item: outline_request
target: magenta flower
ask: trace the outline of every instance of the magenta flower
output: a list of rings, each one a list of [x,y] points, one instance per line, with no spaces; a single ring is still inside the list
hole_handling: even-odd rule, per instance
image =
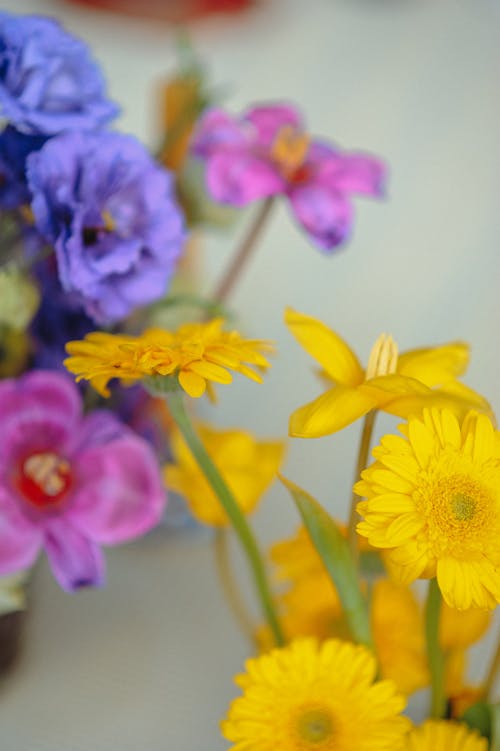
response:
[[[0,576],[31,567],[43,546],[55,577],[63,589],[71,592],[83,586],[103,584],[105,565],[100,545],[112,545],[130,540],[146,532],[159,522],[166,500],[157,463],[150,447],[106,410],[99,410],[83,417],[80,394],[71,380],[59,373],[39,370],[18,378],[0,382],[0,422],[2,426],[2,441],[0,445]]]
[[[316,245],[327,250],[334,248],[347,239],[353,223],[352,193],[380,198],[383,194],[386,171],[384,164],[373,156],[355,153],[344,153],[332,145],[311,138],[304,130],[301,116],[294,107],[286,105],[270,105],[251,108],[238,121],[219,109],[209,110],[201,120],[193,141],[193,153],[206,161],[206,182],[211,197],[219,202],[239,207],[245,206],[253,201],[280,194],[287,196],[294,216]]]

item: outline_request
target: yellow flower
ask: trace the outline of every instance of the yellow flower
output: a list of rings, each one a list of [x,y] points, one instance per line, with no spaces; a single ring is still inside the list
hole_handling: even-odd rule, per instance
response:
[[[321,640],[334,636],[341,638],[349,638],[338,594],[326,571],[322,562],[305,529],[302,525],[294,537],[274,545],[270,554],[278,569],[278,578],[288,582],[288,589],[278,597],[278,601],[284,633],[288,639],[300,636],[313,636]],[[375,582],[372,593],[371,606],[371,625],[382,676],[395,681],[399,691],[406,695],[429,684],[422,616],[418,602],[410,589],[381,578]],[[257,633],[261,649],[271,648],[273,642],[262,629]]]
[[[405,584],[419,578],[436,577],[445,601],[452,607],[464,610],[472,607],[493,609],[500,599],[500,435],[486,416],[470,412],[461,423],[449,410],[424,410],[422,418],[410,418],[407,425],[400,427],[405,437],[387,435],[372,452],[377,461],[362,473],[362,480],[355,485],[355,493],[368,499],[358,504],[357,510],[364,519],[358,526],[358,533],[366,537],[373,546],[386,549],[392,572]]]
[[[408,737],[407,751],[488,751],[488,742],[486,738],[480,736],[477,732],[470,729],[467,725],[453,721],[439,720],[428,720],[419,727],[413,728]]]
[[[312,438],[324,436],[342,429],[373,409],[378,409],[402,417],[421,411],[424,406],[447,407],[460,415],[472,408],[489,413],[491,409],[486,401],[473,390],[454,380],[466,370],[469,358],[469,347],[464,343],[456,342],[433,348],[419,349],[398,355],[397,346],[391,337],[383,335],[376,342],[371,352],[366,370],[364,370],[355,354],[341,337],[320,321],[288,308],[284,317],[287,326],[301,345],[322,367],[321,373],[332,386],[318,398],[296,410],[291,416],[289,430],[292,437]]]
[[[397,694],[395,685],[390,681],[375,681],[376,665],[374,657],[366,648],[337,640],[329,640],[320,645],[313,639],[299,639],[285,647],[247,661],[246,666],[247,672],[236,677],[236,683],[243,689],[244,695],[233,701],[226,720],[221,725],[224,737],[235,744],[231,748],[236,751],[403,751],[409,720],[400,714],[405,704],[403,697]]]
[[[199,427],[198,433],[205,448],[232,492],[243,513],[252,513],[260,499],[276,476],[284,456],[285,444],[280,441],[258,441],[252,434],[239,430],[219,430],[206,425]],[[228,525],[228,519],[218,499],[192,455],[180,433],[177,429],[171,436],[171,445],[174,461],[165,468],[164,476],[167,486],[184,497],[193,515],[203,523],[216,526]]]
[[[67,343],[66,349],[70,357],[64,361],[66,368],[77,376],[77,381],[87,379],[102,396],[109,396],[108,381],[116,377],[128,383],[153,375],[176,376],[181,387],[192,397],[201,397],[211,382],[227,384],[232,382],[230,369],[258,382],[262,381],[261,376],[249,365],[263,371],[270,365],[262,353],[271,349],[270,343],[262,340],[243,339],[237,331],[227,332],[222,330],[224,320],[217,318],[205,323],[191,323],[183,325],[175,332],[158,329],[149,329],[138,337],[100,332],[89,333],[84,339]]]

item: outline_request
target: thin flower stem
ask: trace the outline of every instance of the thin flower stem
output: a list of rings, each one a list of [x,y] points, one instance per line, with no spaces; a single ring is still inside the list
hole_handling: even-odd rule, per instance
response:
[[[362,471],[366,468],[372,435],[376,414],[376,410],[372,410],[365,415],[363,426],[359,447],[358,456],[354,479],[354,483],[358,481]],[[355,561],[357,561],[359,556],[356,528],[359,516],[356,510],[356,506],[360,498],[353,492],[352,494],[347,537],[351,552]]]
[[[240,276],[244,267],[251,255],[254,249],[267,221],[274,203],[274,197],[272,196],[263,201],[255,218],[248,232],[245,236],[241,244],[233,256],[229,265],[214,291],[212,298],[217,303],[225,302],[232,292],[236,283]]]
[[[436,578],[432,578],[429,583],[428,593],[425,614],[425,627],[428,664],[431,677],[431,717],[439,719],[445,717],[446,707],[446,699],[444,690],[445,658],[439,642],[439,626],[442,598]]]
[[[216,528],[214,538],[214,548],[216,563],[220,581],[229,606],[242,631],[248,638],[251,645],[254,645],[255,628],[252,619],[247,611],[236,582],[233,576],[230,564],[228,544],[228,536],[226,528]]]
[[[499,638],[494,656],[491,663],[483,686],[482,693],[485,701],[489,700],[499,672],[500,672],[500,638]]]
[[[247,557],[251,570],[263,613],[278,646],[285,644],[283,634],[278,620],[264,565],[254,536],[245,517],[215,465],[212,461],[193,427],[184,405],[182,393],[178,391],[173,391],[168,394],[168,403],[171,415],[182,434],[191,452],[219,500],[231,523]]]

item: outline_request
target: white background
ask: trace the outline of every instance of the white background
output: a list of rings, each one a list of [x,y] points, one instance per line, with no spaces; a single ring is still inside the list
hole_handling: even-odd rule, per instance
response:
[[[384,157],[391,165],[388,202],[357,201],[357,227],[348,249],[327,258],[311,246],[281,206],[234,299],[246,334],[275,339],[279,352],[263,387],[241,380],[221,389],[219,406],[202,408],[207,418],[223,426],[244,426],[266,436],[285,436],[289,412],[321,391],[308,358],[284,328],[281,315],[286,304],[322,318],[343,335],[365,362],[372,343],[381,331],[390,331],[403,349],[462,338],[472,343],[472,363],[466,380],[500,408],[499,363],[500,107],[498,85],[500,57],[500,6],[494,0],[268,0],[254,13],[232,19],[205,22],[192,28],[192,37],[210,69],[213,82],[229,87],[228,105],[235,113],[251,102],[285,98],[301,105],[312,131],[328,137],[347,148],[367,150]],[[0,748],[4,751],[217,751],[226,747],[216,727],[235,691],[231,681],[249,650],[232,623],[214,577],[209,534],[194,530],[176,533],[159,530],[146,540],[110,553],[108,589],[69,597],[58,590],[43,563],[36,577],[23,657],[15,673],[0,687]],[[161,78],[174,64],[173,32],[168,26],[90,12],[55,1],[2,0],[2,10],[51,13],[90,43],[108,78],[112,95],[125,109],[118,127],[143,137],[152,147],[158,134],[156,92]],[[341,514],[349,490],[359,425],[327,439],[292,442],[285,473]],[[260,537],[266,543],[292,532],[297,520],[284,490],[274,487],[254,520]],[[205,243],[200,269],[203,289],[209,291],[249,215],[234,232],[213,234]]]

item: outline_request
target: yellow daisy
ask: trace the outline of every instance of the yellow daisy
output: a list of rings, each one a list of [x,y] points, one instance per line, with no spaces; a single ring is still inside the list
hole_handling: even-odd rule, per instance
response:
[[[471,389],[456,380],[466,369],[469,359],[469,348],[465,343],[455,342],[438,347],[417,349],[399,355],[397,346],[391,337],[384,334],[377,340],[371,352],[366,370],[362,366],[355,354],[341,337],[317,319],[287,308],[284,321],[299,343],[321,366],[323,375],[331,387],[319,397],[298,409],[291,415],[289,430],[292,437],[313,438],[324,436],[340,430],[375,408],[402,417],[421,411],[424,406],[446,407],[461,415],[472,408],[489,413],[491,409],[486,401]]]
[[[405,748],[405,738],[409,725],[408,719],[400,715],[405,705],[403,697],[397,694],[395,685],[390,681],[375,681],[376,665],[374,657],[366,648],[337,640],[329,640],[320,645],[313,639],[299,639],[285,647],[247,661],[246,666],[247,672],[236,677],[236,682],[243,690],[243,695],[233,701],[226,720],[221,725],[224,737],[233,742],[232,751],[399,751]]]
[[[407,751],[488,751],[488,740],[477,733],[464,724],[452,721],[440,720],[428,720],[419,727],[413,728],[409,735],[406,747]]]
[[[261,497],[276,477],[284,457],[285,445],[282,441],[259,441],[250,433],[239,430],[221,430],[202,424],[198,429],[198,434],[206,450],[229,487],[242,511],[247,514],[253,511]],[[229,523],[226,515],[218,499],[191,453],[179,431],[175,430],[172,435],[170,444],[174,461],[166,466],[164,474],[167,487],[181,494],[185,499],[193,515],[203,523],[216,526],[224,526]]]
[[[258,382],[262,381],[260,374],[250,366],[260,370],[268,369],[269,363],[262,353],[272,350],[270,343],[262,340],[245,339],[236,331],[223,331],[223,319],[218,318],[204,323],[191,323],[182,325],[176,332],[150,328],[138,337],[95,332],[89,334],[82,340],[67,342],[66,349],[70,356],[64,362],[67,369],[77,376],[77,382],[85,378],[102,396],[109,396],[108,382],[115,377],[130,383],[152,375],[176,376],[181,387],[192,397],[201,397],[211,382],[227,384],[232,382],[230,369]]]
[[[500,600],[500,435],[486,416],[471,412],[461,422],[448,410],[424,410],[422,418],[410,418],[407,425],[400,427],[404,437],[387,435],[372,452],[377,461],[362,473],[362,480],[355,485],[355,493],[368,499],[358,504],[357,510],[364,519],[356,529],[375,547],[386,549],[392,572],[405,584],[419,578],[436,577],[445,601],[452,607],[464,610],[472,607],[493,609]]]

